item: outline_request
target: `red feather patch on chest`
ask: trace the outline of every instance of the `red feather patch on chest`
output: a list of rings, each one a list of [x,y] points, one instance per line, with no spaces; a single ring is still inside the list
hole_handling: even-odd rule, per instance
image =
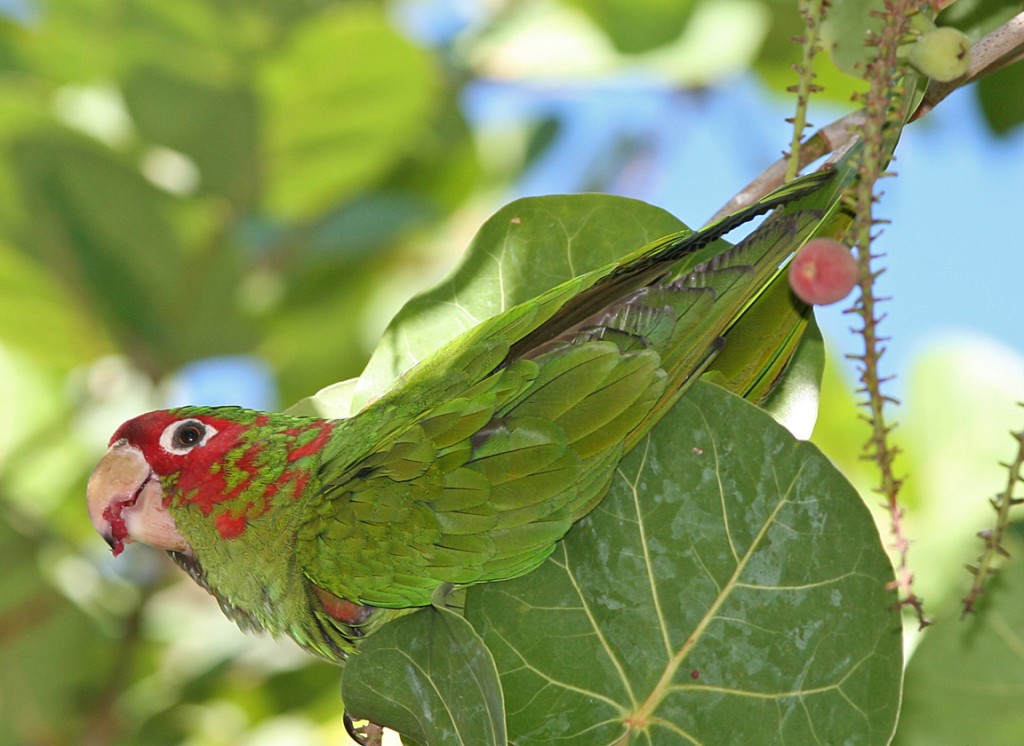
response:
[[[295,500],[305,494],[313,469],[318,463],[317,457],[334,428],[330,421],[318,421],[285,429],[272,428],[267,417],[260,417],[239,436],[238,440],[204,468],[186,469],[179,472],[176,488],[178,503],[195,505],[205,516],[213,517],[218,534],[225,539],[233,539],[245,534],[250,521],[265,515],[280,496]]]

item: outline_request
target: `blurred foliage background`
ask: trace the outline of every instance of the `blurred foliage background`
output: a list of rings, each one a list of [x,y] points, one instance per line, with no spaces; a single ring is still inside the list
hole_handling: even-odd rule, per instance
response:
[[[0,357],[0,745],[121,744],[344,744],[336,669],[308,659],[288,644],[241,635],[206,596],[158,553],[134,545],[116,563],[89,525],[84,509],[85,481],[117,423],[141,411],[184,401],[281,407],[360,371],[385,323],[407,298],[444,275],[487,214],[525,189],[538,157],[550,157],[587,112],[586,91],[614,82],[628,95],[631,83],[693,102],[740,81],[781,97],[792,79],[800,23],[793,0],[586,0],[329,2],[325,0],[28,0],[0,5]],[[973,340],[931,350],[904,379],[908,402],[901,437],[914,478],[907,488],[921,589],[936,615],[963,587],[960,566],[981,549],[971,535],[988,521],[986,499],[1005,479],[996,464],[1013,453],[1005,432],[1022,420],[1011,402],[1024,397],[1018,360]],[[831,370],[816,439],[868,495],[874,476],[858,456],[863,437],[843,370]],[[650,161],[643,132],[626,131],[587,150],[589,167],[574,188],[609,191],[664,177]],[[976,101],[995,134],[1019,131],[1020,65],[985,82]],[[856,83],[823,61],[824,100],[845,111]],[[498,87],[520,102],[515,110],[474,117],[474,101]],[[973,3],[979,30],[1020,10],[1020,2]],[[561,92],[561,109],[531,105],[555,87]],[[1006,667],[1006,648],[996,645],[991,659]]]

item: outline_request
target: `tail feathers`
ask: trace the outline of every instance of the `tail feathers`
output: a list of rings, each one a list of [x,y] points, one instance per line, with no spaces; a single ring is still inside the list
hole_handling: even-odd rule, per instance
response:
[[[649,252],[646,261],[624,264],[614,275],[642,272],[653,264],[663,266],[677,262],[707,247],[736,228],[779,207],[789,205],[804,197],[815,194],[829,181],[835,177],[835,171],[821,171],[803,177],[797,181],[782,187],[755,204],[734,213],[700,230],[679,238],[666,244],[658,250]]]
[[[703,357],[715,339],[721,337],[749,304],[755,299],[820,217],[816,211],[805,211],[794,215],[775,215],[744,241],[715,255],[679,278],[641,287],[614,304],[598,311],[524,356],[535,359],[546,353],[592,341],[611,341],[624,353],[652,349],[662,355],[671,381],[676,382],[671,370],[680,362],[676,358],[683,353],[691,365],[693,353]]]
[[[547,344],[568,331],[592,324],[592,320],[606,309],[629,301],[637,290],[664,282],[667,276],[690,272],[698,273],[719,254],[712,245],[723,236],[743,224],[778,207],[783,207],[783,213],[792,213],[807,201],[816,203],[824,186],[836,176],[835,171],[823,171],[808,175],[777,190],[761,201],[697,232],[687,231],[661,240],[637,251],[595,284],[577,293],[543,324],[515,342],[510,348],[509,358],[524,356],[535,357],[540,349],[550,349]],[[708,262],[701,264],[701,253],[712,252]],[[735,258],[734,249],[723,252]],[[720,262],[734,261],[724,257]]]

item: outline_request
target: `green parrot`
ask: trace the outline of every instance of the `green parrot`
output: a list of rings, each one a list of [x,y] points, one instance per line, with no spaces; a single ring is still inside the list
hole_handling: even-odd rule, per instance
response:
[[[184,407],[141,414],[118,428],[87,486],[89,518],[117,555],[129,541],[164,549],[241,627],[289,636],[312,653],[341,664],[362,639],[391,619],[430,604],[436,591],[522,576],[539,566],[569,529],[601,501],[622,458],[728,346],[731,329],[757,324],[748,314],[767,287],[786,287],[780,268],[797,248],[826,224],[849,175],[837,168],[803,177],[702,231],[675,233],[633,252],[623,260],[571,279],[464,332],[396,380],[388,391],[350,418],[331,420],[222,407]],[[757,371],[725,378],[725,385],[743,395],[760,399],[782,369],[789,355],[757,353]],[[716,240],[741,223],[774,209],[762,225],[735,247]]]

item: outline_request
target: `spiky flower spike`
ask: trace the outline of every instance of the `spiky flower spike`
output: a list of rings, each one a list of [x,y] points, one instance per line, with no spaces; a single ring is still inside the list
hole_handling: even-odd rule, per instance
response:
[[[314,653],[340,663],[362,637],[389,619],[428,604],[442,583],[462,586],[514,577],[536,568],[573,524],[599,503],[623,454],[642,437],[721,350],[732,326],[779,273],[779,267],[821,224],[845,178],[822,172],[802,179],[704,232],[671,235],[614,264],[568,281],[467,331],[399,379],[388,393],[350,419],[329,421],[229,408],[185,408],[147,413],[120,426],[88,486],[90,518],[117,554],[127,541],[140,541],[165,549],[242,625],[289,636]],[[779,205],[784,205],[744,242],[726,250],[709,244],[737,224]]]

